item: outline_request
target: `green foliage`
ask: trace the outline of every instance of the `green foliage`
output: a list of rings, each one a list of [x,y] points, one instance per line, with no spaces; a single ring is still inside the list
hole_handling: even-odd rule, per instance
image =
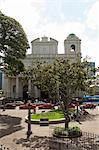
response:
[[[4,91],[2,90],[0,90],[0,97],[4,96]]]
[[[51,64],[47,63],[38,61],[39,62],[34,62],[31,68],[28,68],[28,70],[26,70],[27,78],[30,77],[33,81],[34,85],[35,85],[41,90],[48,93],[50,98],[52,98],[59,99],[59,95],[66,103],[66,100],[72,100],[73,97],[79,96],[79,92],[80,90],[85,91],[87,87],[88,83],[86,82],[87,78],[87,75],[85,70],[84,69],[83,63],[79,62],[73,63],[72,64],[68,61],[64,59],[57,59]]]
[[[74,98],[79,96],[79,92],[82,91],[86,91],[87,85],[88,87],[88,82],[86,82],[87,78],[87,75],[85,70],[84,69],[84,64],[82,63],[78,60],[78,61],[74,63],[70,63],[68,60],[62,59],[57,59],[53,61],[53,62],[49,64],[49,63],[37,61],[36,63],[33,63],[32,67],[27,69],[26,72],[26,77],[31,79],[32,80],[34,85],[35,85],[41,90],[49,94],[49,98],[55,99],[61,101],[61,107],[63,111],[65,119],[66,120],[65,125],[69,123],[70,120],[68,114],[68,105],[73,99]]]
[[[23,70],[24,66],[25,65],[22,65],[21,59],[23,59],[26,55],[26,51],[28,47],[29,49],[29,47],[26,35],[25,34],[21,25],[14,19],[7,16],[6,16],[0,12],[0,51],[1,55],[0,57],[2,58],[4,63],[3,64],[6,72],[7,69],[7,73],[11,75],[13,74],[15,75],[19,73],[19,72]],[[14,65],[14,70],[13,68]],[[11,72],[12,69],[12,74]]]
[[[75,126],[76,127],[69,128],[68,131],[68,135],[71,137],[75,137],[83,135],[82,134],[82,132],[80,128]]]
[[[99,95],[99,86],[95,86],[95,85],[92,87],[90,87],[88,93],[89,91],[89,95]]]
[[[82,132],[80,128],[76,126],[74,127],[73,127],[66,129],[63,127],[55,127],[53,132],[53,136],[62,137],[60,136],[73,137],[78,137],[82,135]]]
[[[6,74],[10,75],[10,76],[19,74],[19,73],[24,71],[24,65],[21,60],[14,59],[13,61],[13,59],[12,57],[11,59],[8,63],[10,64],[6,66],[5,67]],[[8,57],[7,59],[6,57],[5,64],[8,60],[9,58],[10,60],[10,57]]]
[[[60,126],[59,127],[55,127],[53,133],[53,135],[58,135],[56,136],[62,135],[63,131],[65,131],[65,128]]]

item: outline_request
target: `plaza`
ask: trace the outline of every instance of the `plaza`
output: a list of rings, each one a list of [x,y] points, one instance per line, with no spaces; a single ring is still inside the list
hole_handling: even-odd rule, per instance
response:
[[[79,150],[99,150],[99,57],[98,59],[99,53],[98,47],[99,43],[99,33],[98,35],[99,27],[98,15],[99,9],[99,0],[84,1],[54,0],[20,0],[22,1],[14,0],[1,0],[0,3],[0,100],[0,150]],[[96,104],[92,104],[96,102]]]
[[[27,147],[24,143],[22,146],[22,140],[25,140],[27,136],[26,134],[27,130],[27,123],[25,121],[25,117],[27,116],[28,112],[28,110],[19,110],[18,108],[14,110],[8,110],[4,111],[0,110],[0,145],[2,144],[6,147],[10,148],[12,150],[30,150],[30,147]],[[83,132],[87,132],[92,133],[99,135],[99,130],[98,126],[99,122],[99,106],[97,106],[96,109],[92,109],[87,111],[90,113],[90,116],[81,122],[83,123],[81,124],[80,124],[76,122],[70,122],[69,126],[79,126]],[[52,132],[55,126],[64,126],[64,123],[60,123],[62,124],[57,124],[46,126],[34,125],[33,123],[31,126],[32,133],[31,138],[33,138],[35,136],[46,137],[50,137],[52,136]]]

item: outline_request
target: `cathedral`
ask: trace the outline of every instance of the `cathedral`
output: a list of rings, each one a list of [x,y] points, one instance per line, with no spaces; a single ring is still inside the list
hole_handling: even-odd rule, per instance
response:
[[[56,39],[45,37],[45,36],[40,38],[34,39],[31,43],[32,49],[32,53],[27,55],[25,59],[21,61],[24,63],[24,65],[26,68],[32,65],[33,60],[38,59],[49,62],[49,63],[53,61],[56,58],[62,58],[70,60],[70,62],[76,62],[78,58],[81,59],[81,40],[74,34],[69,34],[69,35],[64,41],[64,54],[58,54],[58,42]],[[31,80],[26,81],[26,82],[22,80],[22,75],[20,74],[17,76],[15,76],[9,77],[5,75],[4,76],[4,83],[3,90],[6,97],[11,98],[21,98],[23,99],[28,97],[28,95],[35,98],[40,97],[41,99],[42,95],[42,94],[40,90],[35,86],[33,84]]]

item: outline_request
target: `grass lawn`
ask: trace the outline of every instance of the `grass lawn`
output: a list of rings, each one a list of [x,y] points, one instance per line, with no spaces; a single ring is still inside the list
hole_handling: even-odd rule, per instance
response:
[[[64,113],[63,115],[62,111],[56,110],[52,110],[54,111],[44,112],[43,112],[39,114],[33,114],[31,115],[31,119],[40,120],[38,119],[44,118],[48,118],[49,120],[58,119],[64,118]]]

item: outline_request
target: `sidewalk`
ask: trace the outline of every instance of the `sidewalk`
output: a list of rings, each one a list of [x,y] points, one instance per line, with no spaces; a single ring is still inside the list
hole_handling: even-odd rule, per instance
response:
[[[25,123],[25,116],[27,116],[28,112],[28,110],[21,110],[15,109],[17,110],[7,110],[3,112],[0,109],[0,140],[0,144],[2,144],[6,146],[4,147],[12,148],[14,148],[10,150],[30,150],[30,148],[28,147],[22,147],[22,145],[20,144],[16,144],[17,141],[20,141],[20,139],[26,139],[27,135],[26,137],[27,127],[27,123]],[[90,113],[94,115],[93,118],[94,119],[90,119],[83,122],[82,122],[81,126],[79,123],[75,122],[70,122],[69,126],[78,126],[84,131],[97,134],[99,135],[99,109],[96,108],[95,110],[89,110]],[[60,123],[62,124],[51,125],[43,127],[42,127],[38,125],[33,125],[32,123],[31,127],[32,133],[31,137],[34,137],[34,135],[41,136],[51,136],[54,126],[64,126],[64,123]],[[2,116],[6,118],[5,121],[2,117]],[[3,135],[2,137],[1,135],[2,133]],[[3,133],[1,132],[4,131]]]

